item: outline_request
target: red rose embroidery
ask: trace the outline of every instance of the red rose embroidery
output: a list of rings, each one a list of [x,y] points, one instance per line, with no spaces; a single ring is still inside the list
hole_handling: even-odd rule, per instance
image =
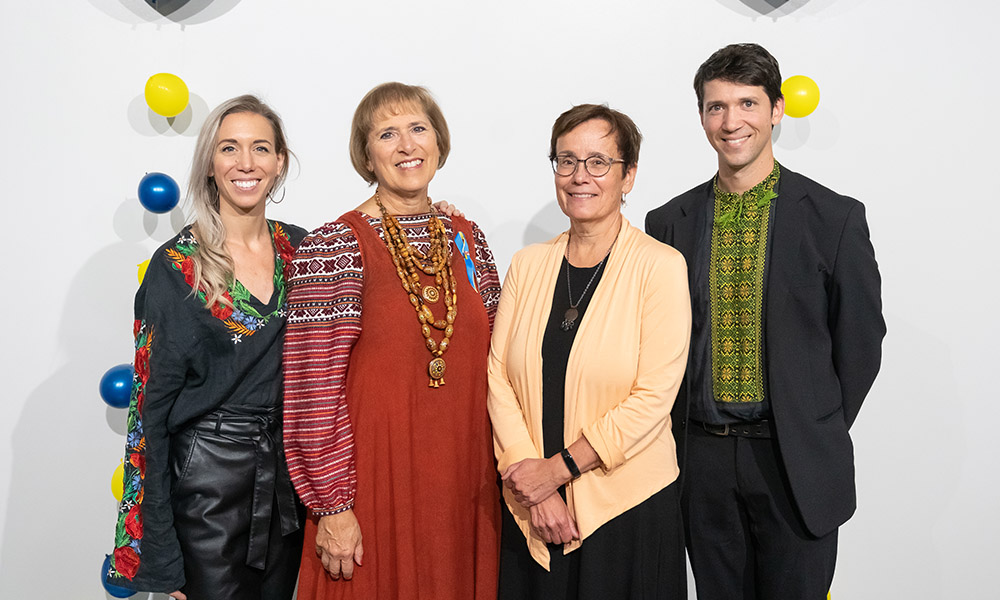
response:
[[[292,264],[295,254],[295,250],[291,245],[287,236],[280,225],[275,222],[274,240],[275,246],[279,255],[283,262],[283,276],[287,282],[292,273]]]
[[[185,281],[188,285],[193,287],[194,283],[194,267],[193,262],[190,257],[185,257],[180,266],[181,270],[184,275]]]
[[[144,477],[145,467],[145,458],[143,454],[135,453],[131,453],[129,459],[130,464],[131,464],[139,469],[140,475]]]
[[[134,505],[130,510],[125,519],[125,531],[134,539],[141,539],[143,535],[143,525],[142,516],[139,505]]]
[[[138,335],[142,327],[142,322],[139,318],[134,321],[133,333],[133,337],[139,336]]]
[[[136,350],[134,365],[134,369],[144,383],[148,377],[148,368],[149,348],[146,346],[142,346]]]
[[[137,573],[140,561],[139,557],[131,547],[127,546],[123,546],[115,549],[114,553],[115,563],[115,569],[122,575],[131,581]]]
[[[217,306],[212,307],[211,312],[212,315],[221,320],[226,320],[234,313],[232,308],[221,303],[215,305]],[[227,298],[228,300],[228,293]]]
[[[137,410],[141,416],[142,412],[144,399],[144,394],[141,389],[137,394],[136,399],[137,406]]]

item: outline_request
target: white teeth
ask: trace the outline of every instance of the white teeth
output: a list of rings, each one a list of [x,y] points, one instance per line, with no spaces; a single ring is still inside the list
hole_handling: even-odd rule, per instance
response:
[[[398,164],[399,167],[404,168],[409,168],[417,166],[422,163],[422,159],[412,159],[414,160],[403,162]]]
[[[255,188],[259,182],[258,180],[252,180],[248,181],[244,180],[234,180],[233,182],[235,186],[243,190],[249,190]]]

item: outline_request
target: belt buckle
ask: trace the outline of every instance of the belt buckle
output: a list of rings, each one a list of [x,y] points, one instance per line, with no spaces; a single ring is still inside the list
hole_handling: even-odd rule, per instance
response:
[[[730,424],[721,425],[722,429],[720,430],[708,430],[709,433],[722,437],[728,436],[730,432]]]

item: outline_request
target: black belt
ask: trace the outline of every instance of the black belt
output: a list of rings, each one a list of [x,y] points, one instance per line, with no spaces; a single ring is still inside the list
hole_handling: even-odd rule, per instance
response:
[[[265,567],[274,499],[276,498],[282,534],[286,535],[299,529],[297,503],[285,462],[279,455],[284,450],[281,442],[282,418],[281,409],[276,407],[255,411],[249,408],[247,412],[233,412],[229,410],[221,410],[211,413],[193,426],[196,430],[234,438],[239,441],[250,441],[254,443],[255,461],[255,473],[248,552],[246,564],[259,570]]]
[[[730,436],[754,438],[772,438],[771,422],[767,420],[720,425],[716,425],[693,420],[689,421],[696,431],[701,430],[710,434],[721,436]]]

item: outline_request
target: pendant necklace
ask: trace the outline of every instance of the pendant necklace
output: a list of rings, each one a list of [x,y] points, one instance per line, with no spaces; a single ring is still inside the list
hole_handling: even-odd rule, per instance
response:
[[[434,213],[430,198],[427,199],[430,216],[428,224],[429,250],[425,255],[411,245],[405,230],[394,217],[387,212],[376,189],[374,200],[379,209],[386,243],[400,281],[416,314],[426,346],[432,357],[428,365],[429,382],[428,387],[436,388],[445,385],[444,374],[447,366],[443,357],[450,344],[457,315],[457,283],[451,266],[450,243],[444,226]],[[437,318],[428,306],[443,298],[445,306],[444,318]],[[423,284],[420,278],[420,272],[434,277],[434,284]],[[443,331],[443,337],[439,343],[432,336],[433,329]]]
[[[570,307],[565,311],[563,320],[561,324],[561,329],[568,332],[574,329],[579,313],[577,308],[586,296],[598,273],[600,272],[608,258],[617,238],[617,234],[604,257],[598,264],[591,277],[584,289],[579,299],[574,304],[572,294],[569,258],[568,254],[569,244],[568,242],[565,253],[566,265],[567,287]]]

